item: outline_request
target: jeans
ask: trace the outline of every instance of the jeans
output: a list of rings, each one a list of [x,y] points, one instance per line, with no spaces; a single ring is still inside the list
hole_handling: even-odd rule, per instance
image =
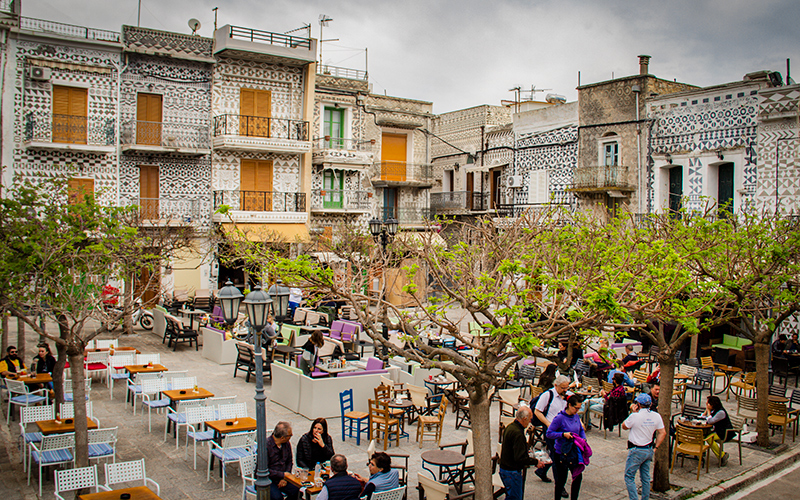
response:
[[[521,471],[512,471],[499,468],[499,474],[501,479],[506,490],[506,494],[505,496],[506,500],[523,500],[524,488],[524,484]]]
[[[637,470],[640,474],[642,489],[641,500],[649,500],[650,495],[651,477],[650,467],[654,454],[654,450],[650,447],[646,448],[629,448],[625,471],[625,482],[629,497],[629,500],[639,500],[635,480]]]
[[[554,478],[555,482],[554,499],[557,500],[561,500],[561,492],[565,487],[568,477],[570,474],[570,468],[568,462],[562,460],[562,455],[554,455]],[[570,500],[577,500],[580,490],[582,479],[582,473],[572,478],[570,494]]]

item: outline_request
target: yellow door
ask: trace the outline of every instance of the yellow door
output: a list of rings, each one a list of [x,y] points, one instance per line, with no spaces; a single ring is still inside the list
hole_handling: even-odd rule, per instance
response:
[[[158,166],[146,165],[140,165],[140,207],[142,219],[149,220],[155,220],[160,218],[159,211],[159,170]]]
[[[94,192],[94,183],[93,179],[72,178],[68,180],[68,190],[69,204],[74,204],[83,202],[86,197],[93,196]]]
[[[137,96],[137,124],[136,143],[148,145],[161,145],[162,121],[162,95],[141,93]]]
[[[381,179],[389,181],[406,181],[407,135],[400,134],[382,133],[381,152]]]
[[[248,211],[272,211],[272,205],[273,167],[272,161],[241,160],[241,176],[240,180],[241,200],[241,209]]]
[[[87,89],[60,86],[54,85],[52,93],[53,107],[52,138],[53,142],[83,144],[87,144],[87,115],[88,93]]]
[[[240,135],[244,136],[265,137],[270,137],[271,95],[270,91],[251,89],[240,89]]]

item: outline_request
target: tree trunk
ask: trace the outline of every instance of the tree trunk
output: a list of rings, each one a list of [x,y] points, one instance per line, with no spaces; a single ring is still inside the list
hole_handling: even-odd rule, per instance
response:
[[[768,416],[769,374],[769,353],[770,347],[769,343],[759,342],[757,338],[754,343],[756,367],[756,386],[758,409],[758,414],[756,426],[758,435],[757,440],[757,444],[762,447],[768,447],[770,442],[768,424],[767,420]]]
[[[134,293],[133,288],[133,278],[124,281],[124,293],[122,301],[123,317],[123,335],[133,335],[132,310],[133,312],[133,297]]]
[[[3,353],[4,356],[7,351],[8,343],[9,332],[10,334],[9,327],[10,329],[9,321],[9,317],[5,310],[2,314],[2,344],[0,348],[0,353]]]
[[[487,387],[483,385],[475,385],[469,390],[470,402],[470,416],[473,439],[475,474],[475,500],[491,500],[493,496],[491,465],[492,454],[490,412],[490,402],[487,398]]]
[[[17,320],[18,327],[17,346],[18,356],[20,360],[25,360],[25,349],[26,345],[25,336],[25,324],[23,320],[18,317]]]
[[[660,345],[660,350],[658,358],[660,369],[660,384],[661,390],[657,409],[662,418],[668,433],[671,419],[671,408],[674,384],[675,359],[673,349]],[[653,491],[664,492],[669,491],[670,487],[669,464],[669,434],[657,451],[654,458]]]
[[[58,409],[64,401],[64,370],[68,358],[67,353],[67,347],[65,343],[56,343],[57,359],[53,372],[53,377],[54,395],[53,399],[57,404]],[[66,341],[69,336],[69,329],[64,315],[58,315],[57,320],[59,326],[60,338]]]
[[[69,356],[71,377],[73,381],[73,398],[75,430],[75,468],[88,466],[88,437],[87,414],[85,400],[86,393],[84,382],[85,377],[84,366],[84,345],[82,341],[77,341],[71,344],[67,351]]]

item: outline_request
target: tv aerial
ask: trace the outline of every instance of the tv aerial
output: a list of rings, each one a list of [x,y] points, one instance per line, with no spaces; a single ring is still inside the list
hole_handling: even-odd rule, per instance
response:
[[[188,25],[192,30],[192,35],[195,35],[197,31],[201,26],[201,25],[200,21],[194,18],[192,18],[188,21]]]

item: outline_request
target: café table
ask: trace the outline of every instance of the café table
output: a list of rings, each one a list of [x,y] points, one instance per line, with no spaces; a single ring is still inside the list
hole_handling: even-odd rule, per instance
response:
[[[432,391],[434,395],[444,392],[448,386],[455,384],[456,381],[447,379],[443,380],[436,378],[431,379],[423,381],[426,386],[432,385]]]
[[[22,382],[26,384],[41,384],[48,383],[53,381],[52,376],[48,373],[40,373],[36,374],[31,374],[23,376],[19,376],[16,380]]]
[[[741,371],[741,369],[737,367],[721,365],[717,368],[724,373],[725,377],[725,381],[724,386],[717,394],[721,394],[728,391],[730,387],[730,383],[733,375]]]
[[[401,431],[404,434],[404,422],[407,417],[410,423],[410,413],[414,406],[413,402],[409,399],[405,398],[401,399],[396,399],[394,398],[387,401],[387,406],[391,409],[399,409],[403,412],[400,419]]]
[[[314,475],[314,469],[308,471],[308,478],[305,483],[306,487],[305,492],[305,500],[310,500],[312,496],[319,494],[323,486],[316,486]],[[293,474],[289,473],[285,477],[287,481],[298,488],[302,488],[304,483],[301,479]]]
[[[222,435],[230,433],[256,430],[257,426],[255,418],[250,417],[238,417],[240,418],[235,418],[211,421],[205,421],[206,426],[214,430],[215,432],[215,439],[219,439]]]
[[[173,404],[179,401],[182,401],[204,399],[214,397],[214,394],[204,388],[198,387],[196,392],[192,389],[178,390],[180,389],[162,391],[163,395],[170,399]]]
[[[161,498],[154,492],[145,486],[139,486],[137,487],[133,487],[108,491],[102,491],[95,493],[83,494],[78,496],[78,500],[119,500],[124,493],[130,495],[130,500],[161,500]]]
[[[326,363],[317,365],[317,369],[328,373],[332,375],[345,372],[351,372],[359,370],[359,368],[351,363],[347,362],[342,366],[336,365],[330,366]]]
[[[71,418],[67,419],[63,419],[58,423],[54,420],[45,420],[35,422],[43,435],[57,434],[73,432],[75,431],[74,419]],[[87,428],[90,429],[98,429],[98,424],[87,417]]]
[[[789,401],[789,398],[783,396],[773,395],[768,395],[768,400],[773,402],[786,403]]]
[[[87,348],[83,351],[86,353],[93,352],[108,352],[112,350],[116,352],[119,352],[127,354],[131,353],[140,354],[142,353],[139,350],[133,347],[127,346],[117,346],[113,348],[108,347],[104,348]]]
[[[451,450],[438,450],[434,449],[423,452],[420,456],[422,460],[422,468],[432,474],[434,480],[448,484],[451,484],[459,488],[463,478],[463,469],[461,466],[466,461],[466,457],[462,454]],[[431,470],[426,467],[426,463],[439,468],[438,480],[436,474]]]
[[[303,350],[287,345],[276,345],[273,349],[273,356],[278,355],[282,356],[282,360],[284,364],[291,366],[292,362],[296,355],[302,354]],[[287,361],[287,356],[288,358],[288,364]]]
[[[180,309],[178,312],[185,316],[188,316],[190,320],[190,329],[194,330],[194,318],[197,316],[201,317],[209,314],[207,311],[199,310]],[[200,320],[198,320],[198,324],[200,324]]]

